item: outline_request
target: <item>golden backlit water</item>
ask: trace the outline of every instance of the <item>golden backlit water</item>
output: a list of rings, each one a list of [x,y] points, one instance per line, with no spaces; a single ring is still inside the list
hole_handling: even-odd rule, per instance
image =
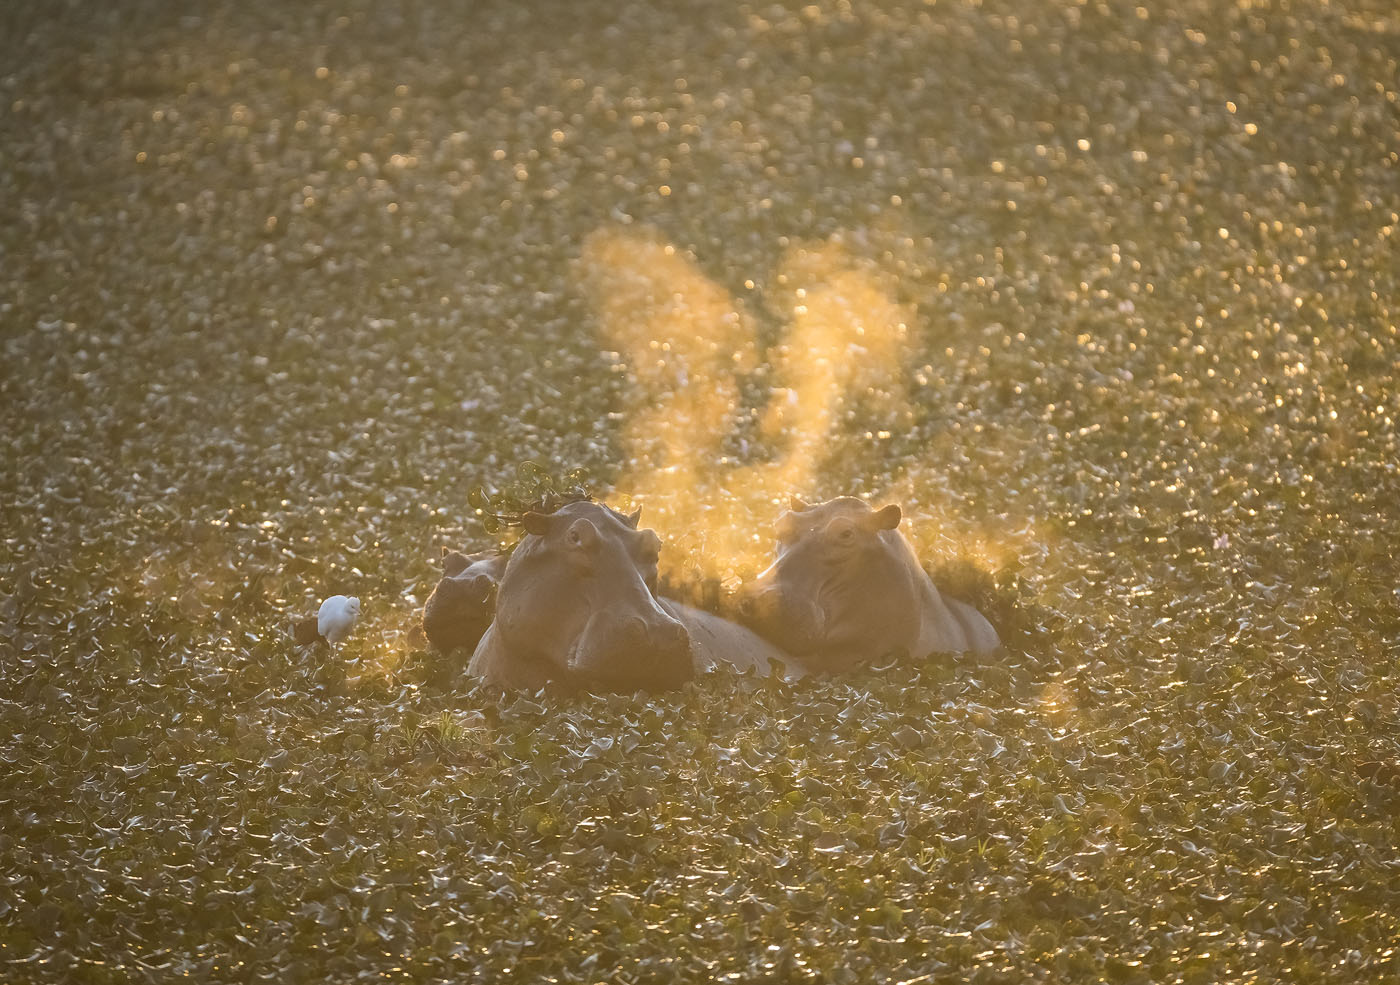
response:
[[[461,978],[587,980],[1363,981],[1393,974],[1398,912],[1392,764],[1400,712],[1399,390],[1400,18],[1381,0],[1147,3],[960,0],[788,3],[332,2],[181,4],[66,0],[0,10],[0,979],[15,980]],[[1009,651],[991,664],[943,658],[801,687],[711,678],[671,696],[504,696],[462,677],[463,656],[427,653],[415,628],[445,547],[480,550],[494,543],[469,495],[510,491],[525,461],[645,513],[675,584],[715,586],[714,604],[771,556],[769,525],[792,494],[898,502],[925,565],[996,621]],[[290,648],[284,629],[334,592],[363,599],[361,626],[335,656]]]

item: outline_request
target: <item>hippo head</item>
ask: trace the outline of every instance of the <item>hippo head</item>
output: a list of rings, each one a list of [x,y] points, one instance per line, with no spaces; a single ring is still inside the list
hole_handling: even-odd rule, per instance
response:
[[[918,631],[918,598],[908,571],[907,547],[896,532],[902,513],[896,504],[876,510],[857,498],[841,497],[814,507],[795,499],[776,524],[778,543],[775,562],[744,589],[739,600],[743,619],[759,633],[815,669],[841,669],[860,660],[859,654],[878,656]]]
[[[493,618],[497,587],[508,556],[496,551],[466,554],[444,548],[442,554],[443,576],[426,602],[423,615],[423,628],[431,646],[444,653],[459,648],[470,650],[475,647]]]
[[[583,501],[566,505],[553,514],[526,513],[522,521],[527,534],[514,551],[500,583],[494,631],[508,661],[530,661],[544,677],[576,686],[605,690],[661,689],[680,685],[694,674],[690,636],[684,626],[660,607],[655,595],[660,540],[653,531],[636,529],[640,513],[626,516],[598,503]]]

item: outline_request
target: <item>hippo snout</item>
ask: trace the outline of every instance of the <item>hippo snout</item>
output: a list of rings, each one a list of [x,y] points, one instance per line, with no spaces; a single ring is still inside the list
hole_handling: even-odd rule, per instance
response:
[[[651,629],[648,634],[651,647],[660,653],[665,654],[671,659],[689,661],[691,656],[691,640],[688,632],[682,624],[674,620],[669,620]]]
[[[738,600],[739,612],[746,618],[757,620],[771,620],[781,618],[786,609],[791,606],[791,594],[784,591],[780,581],[769,579],[760,579],[759,581],[745,585],[740,592]]]
[[[681,623],[662,612],[644,617],[637,615],[598,619],[584,635],[571,663],[572,670],[587,677],[621,687],[662,688],[678,686],[691,678],[694,672],[689,633]]]
[[[803,652],[821,638],[826,622],[822,609],[812,601],[796,597],[776,585],[753,586],[742,593],[739,599],[739,611],[742,621],[764,637],[792,652]]]

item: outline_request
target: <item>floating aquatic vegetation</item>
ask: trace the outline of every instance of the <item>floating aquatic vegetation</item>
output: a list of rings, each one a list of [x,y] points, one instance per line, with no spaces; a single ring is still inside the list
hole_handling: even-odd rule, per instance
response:
[[[483,528],[487,534],[496,534],[507,528],[520,527],[525,513],[532,512],[549,514],[570,503],[595,499],[587,490],[588,482],[582,470],[574,470],[558,479],[545,467],[536,462],[526,460],[516,465],[514,479],[503,488],[493,493],[480,486],[473,488],[467,498],[468,504],[476,510]]]
[[[1396,977],[1400,675],[1400,419],[1395,115],[1400,29],[1391,3],[776,2],[757,5],[441,3],[153,4],[20,4],[0,38],[0,731],[0,979],[18,982],[325,980],[1358,982]],[[576,488],[604,500],[640,496],[683,578],[740,577],[769,554],[770,496],[852,494],[901,502],[924,563],[995,620],[1010,649],[993,662],[938,657],[857,677],[789,682],[711,676],[670,695],[555,698],[480,687],[413,636],[442,548],[490,548],[522,507]],[[314,611],[327,588],[365,599],[365,616],[334,656],[289,645],[287,621]],[[641,366],[654,341],[692,361]]]

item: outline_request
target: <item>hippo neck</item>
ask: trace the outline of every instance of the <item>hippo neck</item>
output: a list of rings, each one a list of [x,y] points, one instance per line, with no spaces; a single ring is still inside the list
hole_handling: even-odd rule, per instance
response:
[[[917,584],[919,599],[920,624],[917,640],[911,647],[911,656],[921,658],[935,652],[961,652],[968,649],[969,641],[958,619],[920,563],[912,547],[898,532],[894,530],[907,556],[909,569]]]
[[[895,557],[903,570],[911,593],[910,603],[918,612],[918,620],[910,637],[902,642],[910,656],[920,658],[936,650],[962,648],[955,645],[958,641],[948,638],[947,626],[952,621],[952,615],[937,588],[920,563],[914,549],[899,530],[890,530],[885,535],[892,548],[891,557]]]
[[[891,554],[898,558],[900,565],[910,574],[919,602],[939,595],[931,579],[920,563],[912,546],[899,530],[886,531],[884,537],[892,549]]]
[[[895,583],[908,593],[907,602],[911,605],[920,605],[932,594],[936,596],[936,589],[927,574],[922,568],[912,547],[900,531],[896,529],[883,532],[881,536],[890,550],[882,555],[882,560],[890,566]]]

